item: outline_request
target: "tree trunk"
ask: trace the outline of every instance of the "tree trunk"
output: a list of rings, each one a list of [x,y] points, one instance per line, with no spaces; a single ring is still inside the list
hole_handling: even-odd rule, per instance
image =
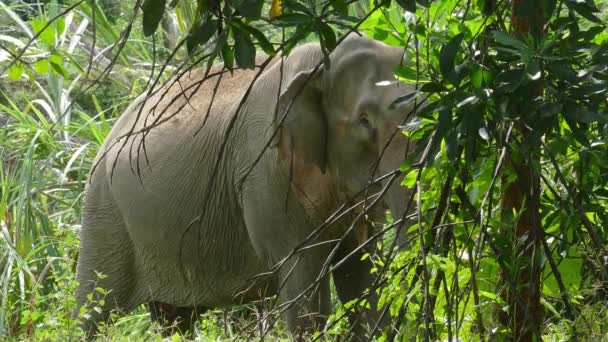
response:
[[[540,328],[542,313],[540,304],[541,250],[541,244],[540,189],[540,170],[534,169],[533,165],[539,165],[540,151],[540,142],[530,138],[530,134],[524,122],[515,123],[514,136],[521,140],[528,147],[518,151],[514,149],[510,152],[506,163],[517,176],[516,181],[508,185],[507,176],[503,177],[503,190],[501,204],[503,218],[513,212],[519,213],[512,232],[513,240],[512,250],[509,254],[512,260],[506,260],[511,267],[507,270],[503,270],[500,281],[503,289],[502,296],[509,308],[504,312],[501,308],[498,312],[498,318],[501,324],[510,330],[514,341],[527,341],[540,340]],[[543,13],[542,8],[538,1],[533,14],[526,16],[520,15],[520,6],[522,2],[532,0],[512,0],[512,30],[517,35],[524,35],[529,33],[540,35],[543,29],[542,23]],[[541,96],[543,92],[543,83],[539,81],[530,99],[534,96]]]

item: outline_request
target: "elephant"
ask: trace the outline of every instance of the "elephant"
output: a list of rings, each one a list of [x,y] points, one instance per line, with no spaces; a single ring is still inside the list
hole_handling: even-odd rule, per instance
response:
[[[342,204],[355,198],[367,187],[369,194],[384,188],[386,194],[378,201],[379,215],[390,209],[395,216],[401,215],[409,192],[396,182],[380,181],[371,186],[370,179],[397,170],[413,146],[398,130],[413,104],[390,106],[414,89],[394,79],[394,69],[403,61],[403,50],[353,33],[338,44],[324,67],[325,56],[318,42],[296,46],[287,57],[275,57],[264,65],[265,59],[257,59],[258,68],[227,71],[221,66],[184,72],[157,89],[136,99],[120,116],[99,151],[85,190],[76,277],[79,284],[75,295],[79,307],[87,304],[98,286],[104,289],[101,309],[91,313],[82,325],[92,337],[99,321],[107,320],[111,312],[126,313],[142,303],[174,314],[167,319],[190,321],[192,308],[205,309],[237,305],[276,295],[280,303],[286,304],[281,316],[294,337],[322,327],[330,313],[330,275],[321,272],[348,255],[331,274],[339,299],[344,303],[360,296],[372,284],[371,261],[361,257],[361,223],[352,231],[349,214],[323,230],[316,230]],[[379,320],[379,311],[371,308],[357,326],[354,334],[365,334]],[[377,300],[374,292],[367,298],[373,308]],[[308,247],[297,249],[305,241]]]

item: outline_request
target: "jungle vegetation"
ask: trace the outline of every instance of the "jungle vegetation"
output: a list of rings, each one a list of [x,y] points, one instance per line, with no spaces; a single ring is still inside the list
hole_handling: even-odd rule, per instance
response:
[[[2,0],[0,10],[0,340],[77,340],[83,335],[73,311],[88,313],[75,307],[74,290],[82,193],[97,150],[121,112],[135,97],[182,70],[222,62],[228,70],[254,67],[256,53],[281,56],[303,41],[318,41],[328,55],[348,32],[355,31],[405,50],[404,65],[394,71],[398,79],[418,89],[397,101],[421,104],[402,128],[404,134],[417,143],[417,153],[402,162],[402,185],[415,189],[408,205],[415,214],[415,224],[398,227],[409,238],[409,249],[393,249],[394,229],[368,242],[377,248],[366,256],[375,262],[380,304],[391,318],[391,326],[380,332],[377,341],[410,340],[608,340],[608,0],[271,0],[128,0]],[[253,304],[234,308],[212,310],[201,317],[195,338],[201,340],[288,339],[280,322],[269,324],[273,309]],[[101,329],[101,340],[161,340],[162,332],[151,326],[145,306]],[[343,305],[337,302],[324,330],[314,336],[319,340],[332,340],[350,329],[344,313],[364,300]],[[386,222],[373,222],[379,232],[394,220],[387,213]]]

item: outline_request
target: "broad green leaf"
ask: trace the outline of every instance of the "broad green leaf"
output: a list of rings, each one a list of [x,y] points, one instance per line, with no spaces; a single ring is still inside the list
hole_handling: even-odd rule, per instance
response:
[[[33,30],[37,33],[39,33],[39,39],[45,44],[49,46],[55,46],[55,34],[54,25],[48,25],[48,20],[39,18],[34,18],[31,22]]]
[[[541,76],[541,70],[538,64],[533,62],[534,63],[529,63],[526,68],[526,75],[529,80],[534,81],[539,80]]]
[[[53,71],[57,74],[61,75],[62,76],[66,79],[69,79],[69,74],[66,69],[65,69],[61,63],[56,63],[58,62],[51,61],[50,63]]]
[[[541,297],[539,302],[557,318],[559,319],[563,318],[561,316],[554,306],[548,301],[545,298]]]
[[[455,86],[459,86],[460,80],[457,74],[454,66],[457,53],[464,35],[461,33],[452,38],[449,42],[442,47],[440,54],[440,70],[445,79]]]
[[[240,23],[240,28],[248,32],[251,36],[255,37],[263,51],[270,56],[274,56],[276,52],[273,46],[262,32],[253,27],[243,23]]]
[[[37,61],[36,61],[34,65],[35,71],[39,74],[41,75],[46,74],[49,72],[50,72],[50,64],[49,60],[45,59],[41,59]]]
[[[506,305],[506,304],[503,298],[496,294],[490,292],[484,291],[479,291],[479,294],[483,297],[487,298],[501,305]]]
[[[434,93],[444,91],[447,89],[442,85],[434,82],[424,83],[420,88],[420,91],[430,93]]]
[[[429,8],[433,0],[416,0],[416,4],[417,3],[426,8]]]
[[[401,79],[405,81],[416,81],[417,77],[417,73],[415,69],[411,67],[407,66],[399,66],[395,71],[395,75],[399,77]],[[409,83],[411,82],[406,82]]]
[[[486,128],[484,127],[480,127],[478,131],[480,137],[485,140],[488,141],[490,140],[490,137]]]
[[[283,3],[284,10],[285,9],[291,10],[289,12],[290,13],[295,13],[300,12],[309,16],[313,16],[313,13],[309,7],[299,2],[295,1],[291,0],[293,1],[287,1]]]
[[[282,54],[284,56],[288,55],[291,50],[295,47],[297,43],[305,39],[311,32],[311,27],[308,25],[300,25],[296,27],[296,31],[290,38],[288,42],[283,49]]]
[[[531,55],[531,50],[529,46],[525,43],[519,39],[504,32],[500,31],[492,31],[492,35],[495,41],[500,44],[506,46],[510,47],[516,50],[520,54],[521,54],[523,58]]]
[[[333,30],[329,25],[325,23],[321,23],[319,29],[326,49],[330,52],[334,50],[336,46],[336,38],[335,34]]]
[[[518,69],[508,70],[499,74],[496,78],[498,85],[497,91],[508,93],[515,91],[519,87],[522,82],[524,78],[525,74],[524,70]]]
[[[65,17],[59,17],[54,23],[56,27],[56,32],[57,36],[61,36],[64,33],[65,29]]]
[[[234,2],[234,7],[238,10],[240,14],[247,18],[252,19],[258,19],[260,18],[263,5],[263,0],[240,0]]]
[[[231,48],[230,48],[229,44],[224,44],[221,51],[221,55],[224,63],[225,68],[232,72],[233,71],[234,59],[234,55]]]
[[[474,88],[478,90],[482,88],[483,82],[483,69],[477,65],[475,65],[472,69],[470,77],[471,78],[471,82]]]
[[[396,0],[397,3],[404,9],[409,12],[414,13],[416,12],[416,0]]]
[[[308,15],[300,13],[291,13],[287,14],[284,14],[277,18],[276,24],[280,26],[285,26],[304,25],[312,23],[312,17]]]
[[[198,46],[202,45],[208,42],[215,32],[217,32],[218,26],[218,21],[213,19],[209,19],[200,25],[193,26],[187,38],[186,42],[188,54],[192,55]]]
[[[452,162],[456,161],[457,156],[458,144],[457,138],[458,138],[457,134],[458,134],[456,130],[451,130],[447,136],[445,138],[445,144],[446,152],[448,159]]]
[[[344,16],[348,16],[348,6],[345,0],[331,0],[331,3],[334,8],[340,15]]]
[[[582,268],[583,260],[576,246],[572,246],[562,253],[562,258],[560,262],[559,259],[555,260],[557,264],[557,268],[560,274],[565,289],[570,292],[570,297],[578,291],[582,277]],[[548,263],[547,263],[544,271],[543,294],[556,298],[561,298],[560,289],[556,279]]]
[[[25,70],[25,69],[21,63],[17,62],[16,61],[7,71],[8,77],[12,80],[16,81],[20,79],[23,74]]]
[[[239,29],[235,28],[233,32],[234,36],[234,47],[235,59],[238,66],[242,68],[249,69],[253,69],[255,66],[255,60],[256,50],[250,36],[245,32]]]
[[[419,170],[415,169],[408,173],[407,174],[403,179],[401,183],[401,186],[403,186],[407,188],[413,188],[416,184],[416,178],[417,180]]]
[[[399,97],[390,104],[389,108],[392,109],[398,109],[403,107],[407,105],[417,98],[417,97],[421,95],[421,91],[413,91],[411,92]]]
[[[588,124],[598,121],[603,123],[608,122],[606,118],[595,112],[589,110],[585,108],[576,106],[568,106],[566,109],[565,114],[572,119],[577,121],[581,123]]]
[[[142,22],[143,26],[143,31],[145,36],[150,36],[155,33],[158,27],[163,15],[165,8],[166,0],[145,0],[142,6],[143,16]]]
[[[597,24],[603,24],[603,21],[594,14],[599,12],[596,6],[595,8],[590,6],[585,2],[580,2],[571,0],[567,0],[565,3],[567,7],[576,12],[588,20]]]

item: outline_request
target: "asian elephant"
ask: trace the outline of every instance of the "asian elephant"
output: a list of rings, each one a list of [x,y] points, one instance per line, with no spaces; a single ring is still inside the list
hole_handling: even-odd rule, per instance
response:
[[[98,320],[107,319],[112,310],[126,312],[143,303],[151,303],[151,308],[173,307],[183,320],[188,320],[182,309],[230,306],[277,294],[280,303],[294,303],[283,311],[283,318],[294,335],[322,327],[330,312],[330,280],[319,275],[338,239],[351,224],[347,217],[325,229],[279,269],[264,278],[258,278],[287,256],[342,204],[365,188],[373,178],[398,169],[410,147],[404,135],[395,133],[412,106],[391,106],[395,99],[414,90],[394,80],[394,68],[401,63],[404,51],[351,33],[329,56],[329,68],[323,66],[324,56],[318,43],[310,43],[295,48],[283,61],[277,56],[257,78],[258,70],[236,70],[232,73],[213,66],[203,84],[204,70],[186,72],[159,88],[147,98],[144,94],[132,104],[117,121],[99,152],[85,192],[77,275],[79,286],[75,295],[79,306],[87,304],[87,297],[97,286],[107,290],[102,309],[84,322],[86,332],[93,334]],[[361,295],[371,282],[369,260],[361,261],[361,253],[357,253],[332,272],[339,299],[346,302]],[[408,193],[396,182],[389,187],[381,205],[400,215]],[[331,263],[341,259],[360,244],[352,233],[341,244]],[[379,313],[366,313],[367,323],[373,325]],[[316,285],[299,297],[318,278]]]

